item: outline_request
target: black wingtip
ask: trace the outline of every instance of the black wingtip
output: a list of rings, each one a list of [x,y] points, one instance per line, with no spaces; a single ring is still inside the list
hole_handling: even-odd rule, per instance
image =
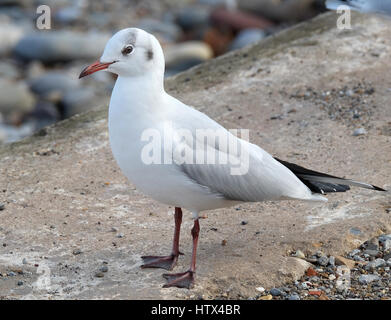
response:
[[[372,185],[373,189],[377,191],[380,191],[387,192],[387,190],[381,188],[376,186]]]

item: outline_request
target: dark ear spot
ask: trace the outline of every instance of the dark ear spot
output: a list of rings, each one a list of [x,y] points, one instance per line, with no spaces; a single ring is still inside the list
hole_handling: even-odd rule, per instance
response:
[[[146,54],[147,56],[147,60],[152,60],[154,55],[153,51],[151,50],[153,49],[149,49]]]

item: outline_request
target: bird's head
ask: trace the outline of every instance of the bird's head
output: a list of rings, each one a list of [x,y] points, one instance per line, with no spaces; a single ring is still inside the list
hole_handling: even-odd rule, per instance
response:
[[[163,77],[164,71],[164,57],[162,49],[157,39],[152,35],[143,30],[135,28],[129,28],[118,31],[113,36],[107,43],[103,53],[99,60],[88,66],[81,72],[79,78],[89,75],[100,70],[106,70],[120,76],[129,77],[135,77],[145,75],[151,73],[160,73]]]

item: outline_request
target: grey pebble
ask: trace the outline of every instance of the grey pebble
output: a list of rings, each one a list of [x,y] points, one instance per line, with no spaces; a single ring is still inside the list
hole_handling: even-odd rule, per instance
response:
[[[386,251],[390,250],[391,248],[391,239],[386,239],[383,243],[383,250]]]
[[[75,251],[74,249],[72,253],[75,255],[78,255],[82,253],[83,252],[79,249],[75,249]]]
[[[325,256],[321,256],[317,261],[319,265],[323,266],[327,266],[328,262],[329,264],[329,259]]]
[[[297,294],[291,294],[288,298],[288,300],[300,300],[300,296]]]
[[[353,136],[357,136],[364,135],[368,132],[363,128],[357,128],[359,129],[355,129],[353,133]]]
[[[22,286],[24,284],[23,281],[18,281],[17,284],[18,286]]]
[[[0,203],[0,211],[4,210],[5,208],[5,204],[4,203]]]
[[[358,280],[360,282],[358,283],[364,284],[368,284],[374,281],[376,281],[380,279],[379,276],[375,275],[361,275]]]
[[[379,251],[377,250],[368,249],[364,251],[364,257],[368,256],[372,256],[374,257],[378,255],[379,253]]]
[[[270,291],[270,294],[273,296],[278,296],[282,295],[282,291],[281,290],[276,288],[272,288]]]
[[[104,273],[102,272],[97,272],[96,274],[95,272],[95,277],[100,278],[104,277]]]
[[[382,259],[378,258],[380,259],[375,259],[375,260],[370,262],[365,266],[365,270],[370,270],[385,266],[386,265],[386,261],[383,259]]]
[[[108,272],[108,267],[106,266],[102,266],[99,270],[99,271],[104,273]]]

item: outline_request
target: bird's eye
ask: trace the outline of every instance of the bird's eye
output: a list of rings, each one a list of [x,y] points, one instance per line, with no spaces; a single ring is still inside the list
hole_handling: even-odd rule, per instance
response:
[[[131,45],[129,45],[125,46],[122,50],[122,54],[124,55],[128,55],[132,53],[134,49],[135,48]]]

